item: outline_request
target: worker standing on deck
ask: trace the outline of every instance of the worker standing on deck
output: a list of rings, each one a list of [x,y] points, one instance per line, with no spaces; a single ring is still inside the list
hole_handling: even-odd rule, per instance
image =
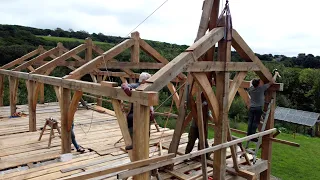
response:
[[[150,74],[146,72],[142,72],[139,77],[139,82],[137,83],[133,83],[129,84],[126,82],[121,85],[121,87],[128,96],[131,96],[132,92],[130,92],[134,89],[135,89],[142,84],[146,83],[146,80],[150,78],[151,76]],[[127,121],[129,132],[132,139],[133,136],[133,104],[131,104],[131,107],[129,112],[127,115]],[[150,106],[150,121],[153,121],[154,119],[154,111],[153,106]],[[149,130],[149,136],[150,134],[150,128]]]
[[[188,136],[188,142],[185,150],[185,154],[188,154],[193,150],[195,142],[198,138],[200,141],[199,131],[196,120],[197,119],[193,119],[192,124],[191,124]],[[205,143],[205,148],[209,148],[207,136],[208,126],[208,120],[204,120],[203,125],[204,125]],[[203,110],[206,111],[205,109],[208,109],[208,105],[207,101],[203,101],[202,106],[203,106]],[[207,153],[206,156],[207,159],[211,160],[210,154],[212,153]],[[204,113],[208,113],[208,115],[204,117],[212,116],[210,111],[207,112],[202,112]],[[198,151],[200,148],[200,142],[198,142]]]
[[[247,135],[251,135],[256,133],[256,130],[260,122],[261,117],[263,113],[263,108],[265,96],[264,95],[265,91],[270,87],[270,85],[274,84],[277,76],[280,74],[276,71],[274,76],[271,82],[264,84],[263,83],[260,79],[254,79],[251,81],[251,85],[247,90],[250,96],[250,105],[248,119],[248,126]],[[257,141],[257,139],[252,139],[253,141]]]
[[[76,149],[77,151],[78,152],[83,153],[85,150],[80,146],[78,144],[75,138],[74,129],[73,131],[74,127],[74,123],[72,123],[71,134],[71,139],[72,143]]]

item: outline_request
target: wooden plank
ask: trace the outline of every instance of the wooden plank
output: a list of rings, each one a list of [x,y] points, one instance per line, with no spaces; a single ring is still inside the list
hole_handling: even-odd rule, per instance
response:
[[[133,122],[133,160],[136,161],[146,159],[150,158],[149,157],[149,139],[150,119],[150,107],[148,106],[144,106],[137,103],[134,103],[133,112],[134,117]],[[145,172],[140,174],[133,176],[134,179],[149,179],[150,175],[150,173],[149,172]]]
[[[244,71],[237,73],[232,82],[231,84],[230,82],[230,87],[228,101],[229,102],[228,105],[228,109],[230,109],[233,100],[242,82],[246,76],[247,74],[247,72],[242,72]]]
[[[214,93],[209,81],[204,73],[192,73],[192,75],[196,81],[199,85],[205,96],[208,101],[209,106],[212,112],[213,117],[215,121],[217,121],[219,116],[219,104],[216,96]]]
[[[75,91],[70,104],[68,110],[68,131],[71,131],[73,120],[74,122],[74,116],[76,111],[78,107],[79,102],[82,97],[83,93],[82,91]]]
[[[126,116],[125,115],[123,111],[122,113],[121,105],[119,101],[119,100],[112,99],[112,102],[113,108],[116,114],[117,119],[122,135],[124,139],[125,145],[128,146],[132,145],[132,140],[129,133],[127,122]],[[134,160],[133,157],[131,149],[129,152],[128,150],[129,156],[132,162]]]
[[[185,119],[186,113],[185,102],[187,98],[188,94],[187,85],[185,85],[185,89],[183,94],[181,98],[181,100],[179,106],[178,117],[175,125],[175,129],[172,138],[172,140],[169,147],[169,153],[173,153],[176,155],[177,153],[180,141],[180,138],[183,132],[183,123]],[[170,167],[173,168],[173,166]]]
[[[92,48],[94,48],[92,49],[100,55],[103,55],[104,51],[100,48],[97,46],[93,44]],[[127,75],[131,76],[136,73],[134,73],[134,72],[129,69],[121,68],[121,70],[125,72]],[[111,60],[116,61],[118,60],[116,60],[111,58]],[[101,74],[99,75],[103,75],[105,74]],[[139,76],[138,77],[139,79]]]
[[[219,104],[219,114],[218,119],[216,123],[216,127],[214,130],[215,134],[214,139],[214,145],[225,143],[227,141],[228,125],[228,111],[229,113],[228,107],[229,101],[228,103],[229,91],[229,72],[226,71],[222,72],[216,72],[216,94]],[[214,155],[213,177],[220,179],[225,179],[226,157],[226,149],[222,149],[215,152]],[[222,62],[231,62],[231,43],[224,39],[224,40],[220,41],[218,45],[218,60]],[[230,38],[230,33],[228,33],[226,39]]]
[[[272,81],[272,75],[269,71],[263,64],[260,60],[254,53],[244,40],[242,38],[236,30],[233,30],[232,33],[232,45],[233,47],[244,60],[249,61],[256,63],[260,69],[261,70],[260,72],[256,72],[259,77],[266,83],[267,82]]]
[[[186,50],[188,52],[184,52],[179,55],[150,78],[149,77],[148,82],[151,84],[142,84],[144,85],[138,87],[137,90],[149,90],[158,91],[161,89],[175,77],[182,72],[183,72],[188,64],[195,61],[201,56],[210,48],[214,45],[222,38],[224,33],[224,29],[222,28],[217,28],[215,29],[214,29],[204,36],[190,47]]]
[[[165,170],[166,173],[168,173],[176,178],[180,180],[185,180],[190,178],[191,177],[187,175],[176,170]]]
[[[116,82],[102,81],[99,83],[103,86],[112,87],[118,87],[118,83]]]
[[[176,89],[174,85],[170,82],[169,82],[167,86],[169,90],[173,95],[172,97],[174,101],[177,108],[178,110],[179,108],[180,100],[179,100],[180,98],[178,94],[178,92],[176,92]]]
[[[44,104],[45,100],[44,93],[44,84],[43,83],[39,83],[40,88],[39,91],[39,102],[40,104]]]
[[[28,91],[28,101],[29,115],[28,113],[29,119],[29,131],[31,132],[35,132],[36,130],[36,106],[34,104],[37,102],[34,102],[34,92],[36,87],[36,83],[33,81],[27,81]]]
[[[272,141],[268,138],[272,138],[272,134],[262,138],[261,153],[261,159],[269,161],[268,162],[268,169],[264,171],[260,174],[260,179],[263,180],[269,180],[271,175],[271,171],[272,151]],[[270,105],[270,112],[266,126],[266,130],[274,128],[274,116],[276,105],[276,103],[275,102]],[[276,92],[274,91],[267,91],[265,98],[266,103],[267,102],[271,102],[271,98],[272,99],[276,100]],[[269,105],[265,104],[264,109],[264,111],[266,111]]]
[[[108,69],[160,69],[166,65],[161,63],[143,62],[136,63],[132,62],[117,62],[111,61],[106,63]],[[99,68],[104,68],[105,64],[101,64]]]
[[[42,45],[41,47],[40,45],[38,48],[21,57],[15,60],[11,61],[11,62],[6,64],[1,67],[1,69],[7,69],[11,68],[16,65],[19,64],[24,63],[22,62],[36,55],[42,51],[43,49]]]
[[[102,96],[97,96],[96,101],[97,101],[97,105],[100,106],[102,106]],[[97,82],[101,84],[102,80],[103,80],[103,76],[101,75],[97,75]],[[118,87],[118,84],[117,85]]]
[[[4,87],[4,75],[0,75],[0,107],[3,106],[3,101]]]
[[[142,50],[154,59],[159,62],[164,64],[168,64],[170,62],[164,57],[157,51],[148,44],[148,43],[141,39],[139,39],[139,44]],[[184,79],[187,77],[182,73],[178,75],[179,78]]]
[[[63,154],[72,152],[71,151],[71,132],[68,127],[69,121],[69,117],[68,113],[70,105],[70,95],[71,97],[70,91],[69,89],[63,88],[61,87],[60,97],[61,97],[60,109],[61,115],[61,146],[62,150],[61,153]]]
[[[300,144],[297,143],[284,140],[275,138],[267,138],[269,139],[274,142],[275,142],[288,145],[295,147],[300,147]]]
[[[213,146],[202,150],[192,152],[188,154],[183,155],[172,158],[166,161],[151,164],[148,166],[137,168],[121,173],[118,174],[118,179],[122,179],[128,177],[138,174],[150,171],[154,169],[178,162],[188,159],[196,157],[200,155],[208,153],[229,147],[232,145],[235,145],[242,142],[247,141],[251,139],[266,135],[271,134],[274,132],[276,132],[276,128],[268,130],[261,132],[259,132],[255,134],[241,138],[224,143],[216,145]]]
[[[193,51],[194,54],[197,60],[199,58],[204,54],[211,48],[220,40],[224,37],[224,29],[223,27],[219,27],[211,30],[210,32],[206,34],[193,44],[186,50],[188,52]]]
[[[269,90],[276,91],[283,91],[283,83],[274,83],[276,84],[272,84],[269,88]],[[250,81],[243,81],[240,86],[242,88],[249,88],[250,86]],[[233,80],[230,80],[231,83]]]
[[[55,47],[47,51],[41,52],[41,54],[40,54],[36,57],[30,60],[25,62],[18,66],[13,69],[15,71],[20,71],[25,69],[30,66],[35,64],[36,63],[43,61],[43,60],[51,55],[58,53],[59,49],[58,45],[57,47]]]
[[[247,91],[240,87],[239,89],[238,87],[238,92],[240,96],[241,96],[245,103],[248,109],[249,109],[250,105],[250,99],[249,95]]]
[[[174,78],[183,71],[184,66],[188,64],[190,62],[195,61],[194,57],[193,57],[192,53],[187,52],[183,52],[174,59],[173,60],[158,71],[152,76],[147,81],[148,83],[141,85],[137,88],[137,90],[150,91],[150,90],[154,91],[158,91],[162,89],[165,86]]]
[[[78,46],[67,52],[56,58],[41,66],[36,69],[33,73],[41,74],[45,72],[48,68],[55,67],[56,67],[58,63],[66,60],[76,54],[77,54],[82,51],[86,49],[86,44],[82,44]]]
[[[85,172],[76,174],[65,178],[63,179],[74,180],[82,180],[92,178],[109,174],[125,170],[145,166],[151,163],[160,162],[171,158],[174,157],[174,154],[168,154],[163,156],[157,157],[155,157],[148,159],[132,162],[122,165],[108,168],[104,167],[89,170]]]
[[[203,133],[205,133],[204,124],[205,123],[203,117],[202,106],[201,91],[199,87],[197,94],[196,100],[197,108],[197,122],[199,133],[200,150],[201,149],[205,149],[206,147],[205,148],[206,135]],[[203,179],[208,179],[207,168],[206,154],[202,154],[201,157],[202,171]],[[207,79],[207,77],[203,77],[206,79]],[[201,86],[200,83],[199,86]]]
[[[18,88],[18,82],[19,84],[18,78],[14,77],[9,77],[9,81],[10,93],[10,114],[13,115],[16,111],[17,98]]]
[[[69,79],[79,79],[84,75],[88,73],[92,72],[93,69],[100,67],[100,65],[106,61],[108,61],[116,56],[122,52],[126,49],[130,47],[134,44],[134,40],[130,39],[128,39],[119,44],[105,52],[101,55],[88,62],[84,65],[73,71],[68,75],[64,78]]]
[[[204,36],[208,28],[210,18],[213,5],[214,0],[208,0],[204,1],[203,9],[199,26],[196,38],[195,42],[196,41],[197,41],[202,37]]]
[[[260,71],[259,67],[254,63],[252,62],[227,62],[226,65],[222,62],[216,61],[200,61],[198,62],[194,62],[190,64],[186,70],[188,72],[202,72],[221,71]]]
[[[131,37],[134,41],[134,45],[131,48],[131,62],[135,63],[139,63],[140,59],[140,51],[139,42],[140,36],[139,32],[136,31],[131,33]]]
[[[92,60],[92,39],[90,38],[86,38],[85,41],[85,43],[87,47],[85,51],[85,61],[87,61],[87,62],[91,60]]]
[[[43,75],[35,74],[31,74],[22,72],[18,72],[0,69],[0,74],[30,80],[36,81],[42,83],[49,84],[55,86],[61,86],[68,89],[81,91],[97,95],[100,95],[116,99],[125,100],[129,102],[138,102],[141,104],[146,105],[153,106],[158,104],[158,92],[150,92],[132,91],[132,95],[130,97],[125,94],[123,90],[119,87],[114,88],[103,86],[99,83],[95,83],[82,81],[78,80],[69,80],[57,77],[52,77]]]

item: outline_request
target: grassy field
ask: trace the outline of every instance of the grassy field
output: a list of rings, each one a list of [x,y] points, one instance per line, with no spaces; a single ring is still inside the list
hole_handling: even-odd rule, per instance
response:
[[[289,134],[281,133],[277,138],[294,142],[301,144],[299,148],[277,143],[273,143],[272,160],[272,175],[273,175],[284,180],[313,180],[320,179],[320,159],[317,158],[320,157],[320,152],[318,148],[320,147],[320,138],[314,138],[299,134],[296,134],[296,137],[294,138],[293,134]],[[238,129],[246,131],[247,126],[246,123],[238,123],[239,127]],[[209,137],[213,137],[213,132],[212,129],[209,133]],[[242,136],[238,134],[233,134],[240,137]]]
[[[46,39],[44,40],[59,42],[75,42],[84,43],[85,41],[85,40],[73,38],[60,37],[50,36],[36,36],[39,37]],[[113,47],[113,44],[104,42],[97,41],[93,41],[94,44],[101,45],[112,45]]]

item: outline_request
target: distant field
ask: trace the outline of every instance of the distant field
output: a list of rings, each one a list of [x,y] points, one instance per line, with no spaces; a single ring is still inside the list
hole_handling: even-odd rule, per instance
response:
[[[39,37],[46,39],[44,40],[59,42],[77,42],[84,43],[85,41],[85,40],[73,38],[60,37],[50,36],[36,36]],[[94,44],[101,45],[112,45],[113,47],[113,44],[111,43],[102,42],[98,41],[94,41],[93,40]]]

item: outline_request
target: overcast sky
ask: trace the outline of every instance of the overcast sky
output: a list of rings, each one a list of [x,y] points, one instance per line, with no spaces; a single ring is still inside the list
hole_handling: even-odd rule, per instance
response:
[[[70,28],[76,31],[81,30],[98,33],[100,32],[107,35],[125,36],[160,5],[165,1],[163,0],[53,0],[0,0],[0,24],[14,24],[42,28],[54,29],[58,27],[66,30]],[[262,53],[283,54],[289,56],[295,56],[299,53],[311,53],[315,55],[320,55],[319,34],[319,24],[316,20],[318,16],[320,1],[311,0],[230,0],[230,7],[232,15],[234,27],[247,42],[252,49],[258,53]],[[179,44],[191,45],[195,38],[200,20],[202,4],[203,0],[168,0],[159,10],[137,29],[139,31],[142,38],[147,39]]]

